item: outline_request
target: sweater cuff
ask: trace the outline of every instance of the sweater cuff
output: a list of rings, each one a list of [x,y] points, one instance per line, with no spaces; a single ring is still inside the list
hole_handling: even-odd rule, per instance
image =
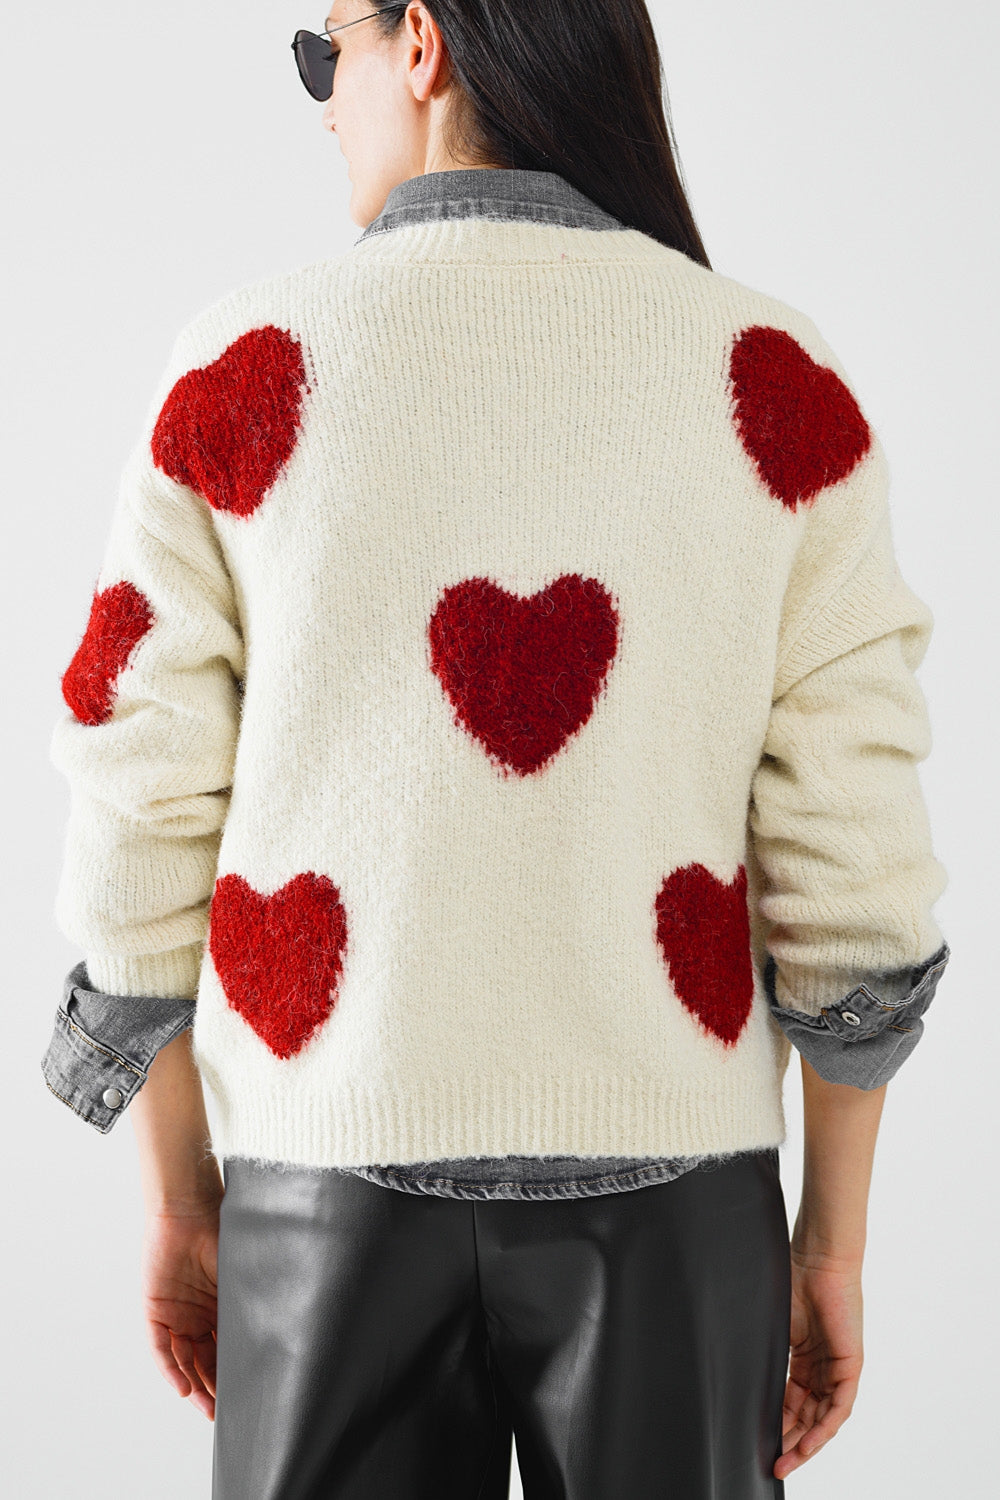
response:
[[[133,955],[87,954],[86,971],[93,988],[108,994],[123,996],[155,995],[194,1000],[197,994],[204,944],[197,943],[155,954]]]

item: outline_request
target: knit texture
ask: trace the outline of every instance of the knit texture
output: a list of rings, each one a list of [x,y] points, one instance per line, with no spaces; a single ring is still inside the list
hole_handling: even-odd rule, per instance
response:
[[[761,971],[773,953],[778,1002],[815,1013],[862,978],[926,960],[943,942],[931,910],[947,879],[934,855],[916,767],[931,747],[927,708],[915,675],[933,629],[930,611],[902,579],[893,551],[886,456],[838,359],[806,315],[634,232],[462,218],[412,223],[359,242],[345,254],[237,289],[201,312],[180,332],[124,473],[84,636],[65,673],[51,753],[72,791],[56,921],[85,951],[91,983],[110,994],[195,996],[194,1055],[218,1108],[214,1151],[320,1167],[518,1153],[670,1156],[760,1148],[783,1143],[782,1080],[792,1048],[769,1012]]]

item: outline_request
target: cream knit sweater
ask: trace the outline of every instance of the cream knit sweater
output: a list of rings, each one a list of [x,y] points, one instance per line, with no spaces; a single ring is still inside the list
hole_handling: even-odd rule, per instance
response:
[[[791,1047],[768,1010],[761,971],[773,954],[778,1002],[814,1013],[860,978],[924,961],[943,941],[931,911],[947,880],[934,852],[916,765],[931,749],[927,707],[914,674],[930,641],[932,614],[901,577],[893,552],[885,455],[837,358],[803,312],[698,265],[641,233],[462,218],[421,221],[359,242],[346,254],[235,290],[181,330],[125,470],[85,635],[66,673],[51,754],[73,789],[56,919],[86,951],[90,982],[113,995],[197,995],[194,1054],[218,1110],[215,1151],[319,1166],[515,1153],[679,1155],[777,1145],[786,1137],[780,1094]]]

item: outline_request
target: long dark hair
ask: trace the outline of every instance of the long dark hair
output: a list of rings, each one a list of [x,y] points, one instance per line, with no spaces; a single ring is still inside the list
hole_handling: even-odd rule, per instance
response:
[[[447,47],[458,87],[446,131],[451,156],[471,166],[497,166],[557,172],[614,217],[711,269],[686,193],[674,138],[660,53],[644,0],[427,0]],[[386,38],[397,32],[405,11],[396,9],[381,13],[375,25]],[[372,0],[373,9],[382,10],[391,0]]]

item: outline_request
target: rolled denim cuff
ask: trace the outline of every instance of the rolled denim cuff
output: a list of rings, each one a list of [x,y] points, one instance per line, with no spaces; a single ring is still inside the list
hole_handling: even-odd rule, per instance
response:
[[[909,970],[910,984],[901,998],[888,1004],[876,991],[879,979],[860,983],[835,1005],[823,1007],[817,1015],[778,1005],[775,994],[776,961],[769,956],[764,973],[764,983],[772,1015],[795,1047],[827,1082],[844,1083],[866,1090],[878,1088],[890,1080],[912,1052],[924,1031],[921,1017],[931,1003],[941,975],[951,955],[946,941],[931,957]],[[896,982],[905,970],[890,977]]]
[[[148,1069],[159,1050],[194,1023],[195,1001],[184,998],[110,995],[91,987],[83,959],[66,975],[62,1004],[57,1008],[52,1036],[40,1065],[49,1091],[100,1132],[106,1135],[148,1077]]]

